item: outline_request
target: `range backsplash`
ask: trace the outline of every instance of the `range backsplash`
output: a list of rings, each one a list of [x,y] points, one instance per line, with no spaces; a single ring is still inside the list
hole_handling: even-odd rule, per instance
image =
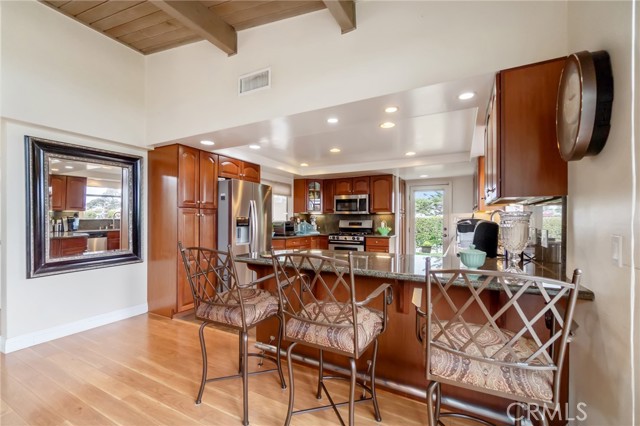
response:
[[[360,215],[348,214],[350,215],[332,214],[328,214],[326,215],[314,215],[318,226],[318,231],[324,234],[338,233],[339,229],[338,225],[340,220],[372,220],[374,233],[377,228],[381,226],[381,222],[385,221],[388,227],[395,228],[395,214],[380,214]],[[298,214],[294,216],[311,223],[310,214]],[[391,235],[395,235],[395,229],[392,229]]]

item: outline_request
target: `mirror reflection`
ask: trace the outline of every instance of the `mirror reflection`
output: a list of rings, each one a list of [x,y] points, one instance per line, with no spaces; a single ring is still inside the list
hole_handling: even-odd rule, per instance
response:
[[[129,245],[127,235],[127,220],[122,220],[123,212],[123,194],[127,192],[123,179],[124,169],[118,166],[60,158],[49,158],[49,236],[50,240],[49,258],[57,258],[70,256],[101,253],[114,250],[126,250]],[[123,216],[127,218],[127,211]]]
[[[74,145],[26,136],[29,196],[27,201],[28,223],[28,278],[141,261],[141,221],[140,202],[141,184],[140,180],[142,157]]]

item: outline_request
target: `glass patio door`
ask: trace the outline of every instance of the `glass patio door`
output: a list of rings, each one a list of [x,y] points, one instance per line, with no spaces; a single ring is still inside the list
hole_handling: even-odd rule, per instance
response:
[[[409,238],[407,250],[409,254],[442,256],[447,250],[451,240],[451,234],[449,230],[450,196],[449,185],[413,186],[410,191],[409,210]]]

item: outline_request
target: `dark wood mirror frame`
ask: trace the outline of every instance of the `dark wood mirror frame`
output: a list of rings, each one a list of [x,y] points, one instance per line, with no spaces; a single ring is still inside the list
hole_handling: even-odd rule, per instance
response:
[[[85,147],[25,135],[27,214],[27,278],[31,278],[97,268],[101,268],[142,261],[141,212],[141,180],[142,158],[137,156]],[[53,260],[47,256],[49,244],[49,188],[48,179],[49,173],[48,158],[56,156],[78,160],[118,166],[128,170],[128,192],[129,242],[128,249],[101,253],[93,255],[65,257]]]

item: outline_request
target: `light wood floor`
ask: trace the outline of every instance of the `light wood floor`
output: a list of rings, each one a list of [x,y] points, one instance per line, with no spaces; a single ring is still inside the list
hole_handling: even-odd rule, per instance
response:
[[[194,403],[201,372],[201,359],[196,324],[148,314],[136,317],[5,355],[0,354],[1,384],[0,424],[4,426],[23,425],[181,425],[240,425],[242,412],[241,381],[237,379],[207,384],[201,406]],[[280,425],[285,420],[289,391],[280,389],[275,373],[250,377],[249,392],[251,425]],[[370,402],[357,405],[355,422],[359,425],[426,425],[425,404],[380,390],[378,396],[383,420],[380,424],[374,421]],[[210,347],[216,344],[219,350],[209,352],[210,376],[233,374],[237,366],[238,335],[212,329],[206,334]],[[310,369],[296,364],[296,409],[319,403],[315,398],[315,373]],[[293,425],[322,425],[339,424],[331,409],[293,417]],[[335,399],[346,398],[347,385],[339,381],[329,388],[335,390]],[[346,419],[347,408],[341,410]]]

